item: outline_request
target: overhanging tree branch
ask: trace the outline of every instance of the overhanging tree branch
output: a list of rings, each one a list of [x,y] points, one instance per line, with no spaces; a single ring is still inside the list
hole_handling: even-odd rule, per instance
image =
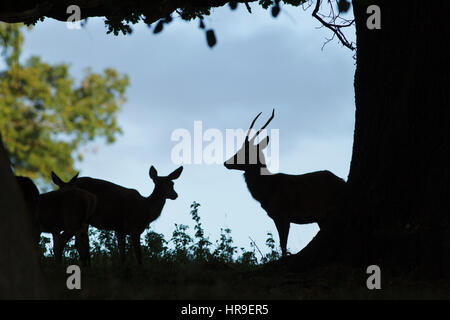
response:
[[[210,14],[211,9],[229,4],[233,10],[239,3],[246,6],[249,13],[251,13],[250,3],[256,2],[265,9],[272,8],[272,14],[275,18],[280,10],[280,2],[294,6],[300,6],[309,0],[237,0],[233,1],[225,0],[154,0],[150,1],[136,0],[126,0],[120,1],[110,0],[3,0],[0,3],[0,21],[11,23],[20,22],[27,24],[33,24],[48,17],[61,21],[66,21],[72,14],[67,12],[68,6],[76,5],[80,8],[81,20],[91,17],[106,17],[105,23],[108,27],[108,33],[112,32],[117,35],[120,31],[124,34],[133,32],[131,26],[141,21],[149,25],[158,22],[152,32],[157,33],[163,30],[164,25],[173,21],[172,14],[177,14],[181,19],[189,21],[197,18],[202,19]],[[330,6],[330,15],[326,18],[318,12],[322,1],[317,0],[312,15],[335,34],[344,45],[351,50],[355,49],[353,43],[347,40],[341,29],[352,25],[354,21],[344,19],[334,12],[333,5],[330,0],[326,0]],[[216,42],[211,40],[212,30],[205,30],[209,46]],[[348,0],[335,0],[339,5],[344,2],[349,5]],[[338,17],[342,24],[335,23]]]
[[[166,17],[178,9],[186,14],[186,18],[191,18],[191,14],[195,16],[196,13],[204,13],[205,9],[224,6],[231,1],[224,0],[190,0],[172,1],[156,0],[148,1],[134,0],[122,1],[100,0],[73,0],[69,1],[55,0],[29,0],[18,2],[14,0],[3,0],[0,4],[0,21],[12,23],[21,22],[32,23],[47,17],[62,21],[66,21],[70,14],[67,13],[67,8],[70,4],[80,6],[82,19],[93,17],[102,17],[118,19],[128,21],[134,16],[143,16],[147,19],[148,23],[154,22]],[[233,2],[245,4],[258,0],[237,0]]]
[[[321,0],[316,0],[316,4],[312,14],[313,18],[314,17],[321,22],[323,26],[324,26],[332,31],[334,35],[336,35],[343,45],[351,50],[355,50],[355,46],[354,46],[353,42],[347,40],[341,29],[343,28],[352,26],[355,20],[348,20],[342,19],[347,23],[341,24],[335,24],[336,19],[339,17],[339,14],[335,14],[333,7],[330,2],[330,0],[327,1],[330,3],[330,14],[328,17],[331,19],[329,23],[323,19],[319,13],[320,6],[321,4]]]

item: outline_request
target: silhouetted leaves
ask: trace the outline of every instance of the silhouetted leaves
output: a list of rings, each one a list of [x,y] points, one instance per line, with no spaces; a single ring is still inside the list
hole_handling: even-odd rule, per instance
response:
[[[158,34],[159,33],[163,30],[164,26],[164,24],[169,24],[173,20],[172,16],[168,15],[170,16],[168,16],[164,18],[159,20],[154,30],[153,31],[154,34]]]
[[[259,0],[259,4],[265,9],[267,9],[273,4],[273,0]]]
[[[247,9],[250,14],[252,13],[252,11],[250,5],[249,6],[248,2],[245,3]]]
[[[164,22],[161,20],[159,20],[154,30],[153,31],[154,34],[156,34],[160,33],[163,29]]]
[[[163,258],[167,251],[167,242],[164,238],[164,235],[150,230],[145,234],[144,240],[145,238],[145,247],[144,245],[145,254],[151,259],[159,259]]]
[[[350,6],[350,2],[347,0],[339,0],[338,3],[338,8],[339,12],[347,12],[349,10]]]
[[[203,21],[203,19],[201,19],[199,24],[199,28],[201,29],[205,29],[205,25]]]
[[[273,261],[278,260],[281,256],[278,250],[277,250],[275,241],[271,232],[268,232],[267,234],[268,238],[266,240],[266,245],[271,251],[262,258],[262,263],[267,263]]]
[[[220,238],[215,241],[215,245],[205,236],[205,232],[202,226],[199,211],[200,204],[194,201],[191,205],[191,217],[195,223],[194,227],[195,233],[193,237],[189,234],[190,226],[182,224],[176,224],[170,241],[165,240],[164,235],[156,232],[148,228],[144,235],[143,258],[151,260],[155,263],[169,263],[173,265],[181,266],[187,263],[201,263],[214,264],[220,267],[221,264],[236,264],[249,267],[257,265],[258,261],[255,254],[256,243],[249,243],[253,250],[247,252],[244,248],[240,248],[240,254],[238,254],[229,228],[220,229]],[[89,232],[92,265],[121,265],[117,240],[113,231],[100,230],[90,227]],[[261,263],[266,263],[277,259],[281,256],[271,232],[267,232],[266,247],[271,251],[264,255],[258,250],[261,254]],[[72,238],[67,245],[64,251],[64,258],[69,261],[77,262],[79,258]],[[42,261],[45,262],[53,252],[47,250],[50,239],[41,236],[40,249],[43,255]],[[133,254],[132,246],[127,236],[125,249],[128,256]],[[134,263],[134,259],[126,257]]]
[[[208,238],[204,236],[204,231],[200,222],[200,217],[198,213],[198,208],[200,204],[194,201],[191,205],[191,214],[192,218],[196,223],[194,229],[196,230],[195,237],[196,241],[192,247],[194,257],[196,260],[200,260],[207,261],[210,257],[211,254],[209,250],[211,243]]]
[[[233,262],[233,257],[235,253],[237,248],[232,245],[233,244],[233,240],[231,236],[231,229],[227,228],[221,230],[220,238],[217,242],[216,240],[216,245],[217,247],[214,252],[213,255],[219,259],[219,260],[224,262],[229,263]]]
[[[167,16],[165,19],[164,17],[164,22],[167,23],[173,22],[172,21],[173,19],[171,15]]]
[[[216,39],[214,31],[211,29],[209,29],[206,33],[207,42],[209,47],[213,47],[216,43]]]
[[[273,17],[277,17],[280,12],[280,7],[278,3],[277,3],[272,7],[271,12]]]
[[[165,0],[158,3],[154,1],[105,1],[101,1],[95,5],[95,3],[83,12],[83,18],[87,18],[97,16],[103,16],[106,18],[104,22],[108,29],[107,33],[112,33],[117,36],[120,33],[127,34],[132,33],[132,25],[142,21],[148,25],[152,24],[158,20],[165,20],[165,24],[171,22],[172,18],[166,16],[169,8],[178,14],[181,19],[188,21],[198,18],[203,18],[210,15],[213,8],[224,6],[222,1],[203,2],[201,5],[195,1],[185,1]],[[272,9],[272,14],[275,18],[280,11],[279,0],[259,0],[258,3],[262,8],[267,9],[275,5]],[[44,21],[46,14],[44,9],[42,16],[30,17],[21,16],[22,21],[29,25],[33,25],[40,21]],[[13,6],[17,12],[24,12],[29,9],[26,5],[27,1],[17,1]],[[306,2],[306,0],[283,0],[283,4],[288,4],[296,7]],[[64,12],[64,5],[51,11],[49,17],[55,14],[60,17]],[[239,4],[236,0],[228,2],[231,9],[235,10]],[[160,24],[155,33],[161,32],[163,28]],[[251,14],[251,9],[247,2],[244,3]],[[6,2],[15,2],[10,0]],[[22,7],[22,10],[17,9]]]

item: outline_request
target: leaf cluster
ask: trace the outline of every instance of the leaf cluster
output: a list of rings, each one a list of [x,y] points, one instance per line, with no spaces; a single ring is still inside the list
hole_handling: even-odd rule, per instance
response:
[[[108,68],[99,73],[86,68],[83,78],[78,82],[70,74],[69,65],[64,63],[52,65],[43,61],[37,56],[32,56],[22,63],[20,58],[24,39],[21,25],[0,23],[0,41],[5,68],[0,71],[0,131],[16,174],[48,182],[50,170],[56,171],[64,178],[69,178],[74,172],[74,160],[83,160],[83,153],[79,150],[82,145],[99,137],[105,138],[107,143],[112,143],[121,130],[117,122],[117,115],[125,101],[125,92],[129,82],[127,75],[120,75],[116,70]]]
[[[167,241],[163,234],[157,233],[149,228],[143,236],[143,258],[153,263],[168,264],[176,267],[189,264],[222,265],[232,265],[250,267],[256,266],[260,263],[267,263],[279,259],[281,255],[270,232],[266,241],[266,245],[271,251],[265,255],[261,255],[259,262],[255,252],[255,243],[251,244],[252,250],[249,251],[241,247],[239,253],[234,243],[230,228],[222,228],[219,237],[214,244],[205,236],[205,232],[202,226],[199,211],[200,204],[194,201],[191,205],[191,216],[195,224],[194,228],[195,232],[193,236],[189,234],[189,225],[175,224],[171,239]],[[91,256],[94,265],[111,265],[118,264],[120,259],[117,242],[113,232],[90,228],[89,233],[91,248]],[[67,260],[76,262],[78,255],[75,249],[73,238],[64,249],[64,256]],[[48,259],[52,255],[47,238],[42,237],[40,245],[41,250]],[[126,252],[131,256],[132,248],[129,239],[126,239]],[[127,259],[134,261],[134,256]]]

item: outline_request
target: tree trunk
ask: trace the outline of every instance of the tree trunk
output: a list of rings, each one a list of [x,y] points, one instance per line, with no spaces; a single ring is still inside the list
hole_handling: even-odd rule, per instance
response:
[[[381,11],[381,30],[369,30],[366,26],[366,5],[354,6],[358,41],[357,68],[355,75],[356,121],[352,162],[348,182],[354,196],[364,210],[358,213],[370,221],[369,248],[369,257],[381,264],[387,260],[400,265],[404,268],[408,265],[413,268],[424,267],[433,273],[448,270],[450,197],[450,115],[448,54],[446,41],[441,38],[442,32],[448,31],[446,19],[442,19],[442,14],[449,12],[450,4],[447,0],[428,3],[418,1],[387,1],[379,4]]]
[[[0,135],[0,244],[0,299],[37,299],[46,297],[46,289],[39,264],[37,247],[33,242],[32,237],[30,216],[27,214],[23,199],[11,170],[9,162]]]
[[[450,238],[449,234],[450,196],[450,117],[448,53],[443,33],[448,35],[448,22],[443,16],[450,11],[450,1],[438,1],[430,3],[417,1],[353,1],[357,38],[357,65],[354,82],[356,105],[356,117],[353,152],[350,171],[348,179],[349,199],[338,220],[322,229],[318,236],[294,259],[297,266],[313,261],[329,262],[333,259],[349,261],[361,265],[377,264],[382,269],[401,272],[416,271],[427,275],[438,276],[449,271]],[[378,4],[381,10],[381,30],[371,30],[367,28],[367,5]]]

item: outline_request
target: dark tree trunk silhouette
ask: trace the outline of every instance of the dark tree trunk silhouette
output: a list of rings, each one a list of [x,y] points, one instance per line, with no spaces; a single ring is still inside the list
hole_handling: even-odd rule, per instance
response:
[[[27,213],[19,188],[12,173],[7,155],[3,146],[3,142],[0,134],[0,299],[26,299],[45,298],[47,291],[43,279],[38,261],[37,247],[32,239],[31,222],[31,218]]]
[[[449,235],[450,195],[450,125],[449,76],[447,42],[440,36],[448,31],[447,21],[441,15],[450,10],[450,1],[440,1],[429,3],[418,1],[385,1],[379,5],[381,9],[381,30],[368,30],[367,25],[366,1],[354,1],[357,38],[357,65],[354,82],[356,105],[356,119],[353,152],[348,182],[350,191],[349,200],[340,215],[340,219],[322,229],[318,236],[294,260],[294,267],[304,267],[310,263],[328,262],[334,259],[351,262],[361,266],[375,264],[394,272],[415,271],[427,276],[438,276],[449,270],[450,239]]]
[[[391,1],[384,4],[382,11],[382,29],[378,31],[368,30],[365,26],[365,7],[355,7],[358,41],[361,46],[358,51],[358,67],[355,75],[356,111],[356,122],[353,155],[349,177],[349,183],[363,206],[368,206],[367,216],[374,216],[372,230],[373,248],[382,243],[380,252],[373,252],[375,258],[381,259],[385,253],[392,260],[400,259],[405,264],[435,268],[439,272],[445,270],[449,252],[450,178],[450,115],[448,53],[445,40],[441,39],[441,32],[448,30],[447,23],[441,17],[442,12],[449,12],[450,6],[448,1],[438,1],[434,3]]]

